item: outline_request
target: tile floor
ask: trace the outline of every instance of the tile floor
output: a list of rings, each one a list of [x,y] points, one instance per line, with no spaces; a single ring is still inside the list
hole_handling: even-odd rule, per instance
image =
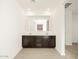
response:
[[[77,59],[77,54],[78,56],[77,49],[77,44],[73,44],[72,46],[66,46],[66,56],[62,56],[55,50],[57,49],[51,48],[25,48],[13,59]]]

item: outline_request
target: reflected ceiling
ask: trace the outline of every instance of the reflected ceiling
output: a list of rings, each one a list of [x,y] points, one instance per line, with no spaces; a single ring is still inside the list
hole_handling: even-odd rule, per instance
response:
[[[54,10],[58,5],[64,1],[65,0],[17,0],[18,4],[24,9],[31,8],[33,10],[44,10],[48,8],[51,8],[49,9]]]

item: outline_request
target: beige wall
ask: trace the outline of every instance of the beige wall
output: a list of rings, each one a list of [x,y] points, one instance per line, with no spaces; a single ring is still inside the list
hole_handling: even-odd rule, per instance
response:
[[[66,40],[66,45],[72,45],[72,3],[69,7],[65,8],[65,30],[66,38],[65,36]]]
[[[72,42],[74,43],[78,43],[78,15],[77,14],[73,14],[73,23],[72,32],[73,30],[72,34],[73,32],[72,37]]]
[[[22,23],[20,21],[21,17],[20,19],[20,14],[18,14],[18,10],[15,8],[17,8],[16,5],[16,0],[0,0],[0,56],[3,56],[1,57],[0,58],[1,59],[13,59],[14,57],[14,55],[15,57],[17,53],[22,49],[21,42],[21,33],[20,35],[21,31],[20,29],[21,29],[19,25]]]
[[[78,0],[72,0],[73,5],[72,3],[73,7],[72,8],[73,12],[72,10],[72,17],[73,15],[72,20],[72,35],[73,33],[72,38],[72,42],[76,43],[77,42],[78,44]]]
[[[56,38],[56,48],[58,52],[62,55],[65,55],[65,9],[63,4],[61,4],[57,7],[56,12],[54,16],[55,26]]]
[[[72,45],[72,43],[77,43],[78,41],[78,0],[71,0],[72,4],[67,8],[65,9],[66,13],[65,15],[66,17],[65,16],[66,22],[66,45]]]

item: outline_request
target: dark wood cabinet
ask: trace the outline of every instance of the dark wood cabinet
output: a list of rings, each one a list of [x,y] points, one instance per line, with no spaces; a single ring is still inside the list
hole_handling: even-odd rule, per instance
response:
[[[56,36],[22,36],[22,47],[25,48],[55,48],[56,44]]]

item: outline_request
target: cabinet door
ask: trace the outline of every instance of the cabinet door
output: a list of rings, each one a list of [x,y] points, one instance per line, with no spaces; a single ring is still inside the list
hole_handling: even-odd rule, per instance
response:
[[[34,48],[35,46],[35,40],[36,40],[34,36],[30,36],[29,41],[29,46],[30,48]]]
[[[44,36],[43,38],[43,42],[42,45],[43,43],[43,48],[48,48],[49,37],[48,36]]]
[[[29,47],[30,46],[30,42],[29,37],[25,37],[25,35],[22,39],[22,47],[25,48]]]
[[[49,48],[55,48],[55,37],[50,37],[49,39],[48,46],[49,44]]]
[[[36,43],[35,44],[36,48],[42,48],[42,38],[43,40],[42,36],[37,36],[35,41]]]

